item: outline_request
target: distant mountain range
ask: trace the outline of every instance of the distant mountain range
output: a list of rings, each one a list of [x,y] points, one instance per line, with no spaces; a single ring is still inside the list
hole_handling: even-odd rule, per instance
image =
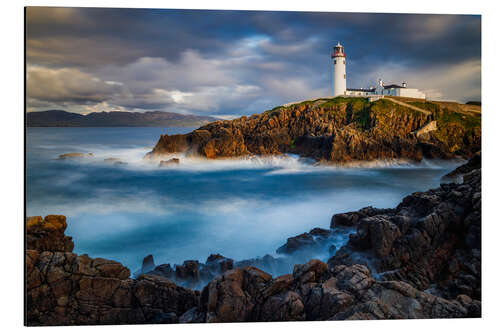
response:
[[[169,112],[154,111],[144,112],[124,112],[120,111],[102,112],[96,112],[85,115],[59,110],[46,110],[48,111],[31,112],[27,113],[26,118],[28,127],[154,127],[177,126],[200,126],[218,120],[217,118],[207,116],[187,115]]]

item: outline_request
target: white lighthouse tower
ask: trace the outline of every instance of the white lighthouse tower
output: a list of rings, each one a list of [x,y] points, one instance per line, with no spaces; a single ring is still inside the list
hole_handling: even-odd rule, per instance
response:
[[[331,55],[333,62],[333,96],[344,95],[347,93],[346,78],[346,56],[344,52],[344,47],[339,43],[334,47],[334,51]]]

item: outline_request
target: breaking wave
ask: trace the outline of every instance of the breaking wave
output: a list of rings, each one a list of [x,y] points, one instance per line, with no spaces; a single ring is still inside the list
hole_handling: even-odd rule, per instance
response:
[[[248,156],[236,158],[209,159],[202,157],[188,156],[182,153],[169,154],[156,159],[144,158],[151,148],[145,147],[118,148],[102,146],[95,146],[79,150],[85,153],[92,153],[94,157],[78,160],[78,163],[95,163],[104,165],[109,164],[106,159],[114,159],[124,162],[117,166],[134,170],[143,170],[148,171],[166,169],[197,172],[205,172],[227,170],[259,169],[268,170],[267,176],[317,172],[326,172],[359,169],[405,168],[410,169],[434,169],[451,168],[464,162],[463,160],[423,160],[419,162],[402,159],[392,159],[368,161],[357,161],[338,165],[330,163],[321,163],[309,158],[305,158],[292,154],[286,154],[271,156]],[[168,160],[174,158],[179,159],[180,163],[160,168],[158,163],[162,160]]]

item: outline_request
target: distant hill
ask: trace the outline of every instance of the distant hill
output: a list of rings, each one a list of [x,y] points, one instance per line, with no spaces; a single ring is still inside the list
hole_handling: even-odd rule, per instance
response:
[[[200,126],[218,120],[218,119],[206,116],[186,115],[171,112],[151,111],[142,113],[138,112],[124,112],[120,111],[102,112],[96,112],[85,115],[59,110],[46,110],[48,111],[30,112],[26,115],[28,127],[154,127],[177,126]]]

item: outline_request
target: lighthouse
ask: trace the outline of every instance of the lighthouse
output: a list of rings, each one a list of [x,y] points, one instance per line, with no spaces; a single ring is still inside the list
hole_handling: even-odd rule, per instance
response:
[[[377,87],[363,88],[347,88],[346,81],[346,54],[343,46],[339,42],[334,47],[330,57],[333,59],[332,76],[333,96],[348,96],[369,97],[378,96],[391,96],[408,97],[421,99],[425,99],[426,97],[425,93],[415,88],[408,88],[405,80],[401,85],[397,84],[389,84],[387,85],[380,79]]]
[[[333,73],[332,77],[333,79],[333,96],[343,95],[347,94],[346,77],[346,56],[344,51],[344,47],[338,42],[333,51],[331,57],[333,60],[333,69],[332,67]]]

